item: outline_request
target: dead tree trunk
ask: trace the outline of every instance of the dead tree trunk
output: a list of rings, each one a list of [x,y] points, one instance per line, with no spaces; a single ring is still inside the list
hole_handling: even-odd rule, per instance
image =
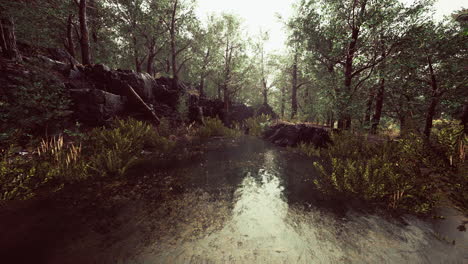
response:
[[[21,55],[17,47],[16,42],[15,30],[14,26],[14,22],[12,18],[2,18],[0,21],[1,38],[0,41],[1,52],[4,57],[18,62],[22,61]]]
[[[140,96],[136,92],[131,86],[127,84],[127,89],[129,90],[129,94],[133,97],[136,102],[141,105],[143,109],[147,112],[148,116],[151,117],[156,126],[157,126],[160,124],[160,120],[157,116],[152,108],[148,106]]]

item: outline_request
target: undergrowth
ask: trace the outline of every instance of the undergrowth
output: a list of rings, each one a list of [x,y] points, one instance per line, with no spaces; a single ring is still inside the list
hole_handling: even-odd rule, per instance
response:
[[[445,130],[437,131],[431,141],[418,134],[410,133],[396,141],[374,142],[368,140],[364,137],[344,132],[332,135],[333,144],[323,149],[319,149],[309,144],[300,144],[297,149],[307,155],[320,159],[313,163],[320,173],[320,177],[313,180],[316,187],[325,195],[331,197],[339,197],[343,199],[356,199],[394,210],[399,210],[420,213],[429,213],[440,198],[442,186],[450,188],[461,204],[468,201],[466,196],[467,183],[465,155],[466,135],[459,134],[459,130],[452,127]]]
[[[130,168],[144,158],[144,151],[156,155],[162,155],[171,151],[176,143],[160,135],[155,128],[144,122],[131,119],[124,120],[114,120],[109,128],[97,128],[77,138],[83,138],[82,142],[66,143],[61,135],[41,142],[35,151],[29,154],[19,152],[20,149],[12,145],[8,148],[1,149],[0,158],[0,200],[27,199],[36,195],[42,188],[59,189],[66,184],[83,180],[90,177],[120,177],[125,176]]]
[[[223,137],[236,137],[240,135],[242,133],[238,130],[229,128],[224,125],[220,119],[216,118],[207,117],[204,121],[204,125],[199,127],[195,129],[194,134],[200,138],[206,138],[218,136]]]

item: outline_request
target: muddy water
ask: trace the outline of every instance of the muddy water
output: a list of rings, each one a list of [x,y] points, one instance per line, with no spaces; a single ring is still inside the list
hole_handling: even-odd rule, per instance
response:
[[[448,242],[435,232],[431,222],[409,217],[397,220],[356,210],[350,207],[322,201],[310,181],[318,175],[309,160],[256,139],[246,138],[238,142],[225,142],[223,146],[215,151],[208,151],[192,161],[188,166],[179,168],[188,184],[187,193],[192,188],[211,198],[197,201],[196,209],[190,206],[179,208],[190,216],[193,212],[192,225],[181,226],[176,223],[184,220],[167,218],[168,226],[178,226],[177,235],[166,238],[161,236],[148,243],[139,253],[127,260],[133,263],[468,263],[468,244]],[[212,205],[222,200],[217,209],[224,212],[222,219],[209,217],[213,212]],[[194,223],[207,220],[211,223],[200,228]],[[448,226],[447,229],[456,229],[456,226]]]

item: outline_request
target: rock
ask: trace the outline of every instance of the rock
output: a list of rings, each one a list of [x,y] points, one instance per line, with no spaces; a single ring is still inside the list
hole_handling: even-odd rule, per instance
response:
[[[76,65],[80,63],[74,58],[65,50],[57,48],[49,48],[47,49],[48,57],[50,58],[57,61],[63,62],[67,64],[71,64]]]
[[[127,100],[125,97],[113,94],[97,89],[73,89],[69,91],[74,105],[74,113],[76,118],[82,122],[91,125],[101,125],[111,118],[124,113]]]
[[[253,108],[241,103],[231,103],[229,113],[225,121],[226,125],[231,125],[235,123],[241,124],[245,120],[254,116],[255,112]]]
[[[264,138],[269,141],[277,145],[285,147],[288,146],[296,146],[301,143],[310,143],[317,147],[326,147],[327,144],[332,142],[331,141],[328,131],[323,128],[310,126],[311,125],[301,124],[296,125],[292,124],[281,123],[273,126],[267,129],[264,134]]]
[[[278,119],[278,115],[276,114],[271,106],[267,104],[263,104],[256,108],[255,113],[256,116],[264,115],[268,115],[269,116],[273,119]]]

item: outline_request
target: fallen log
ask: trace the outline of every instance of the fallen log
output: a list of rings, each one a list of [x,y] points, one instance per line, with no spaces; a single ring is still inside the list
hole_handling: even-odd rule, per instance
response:
[[[296,124],[280,123],[270,127],[265,131],[264,136],[265,139],[277,145],[284,147],[288,146],[292,147],[296,146],[301,143],[308,143],[312,144],[316,147],[326,147],[327,144],[332,142],[330,138],[329,133],[326,129],[318,127],[308,125],[304,124]]]
[[[139,103],[142,107],[152,119],[157,127],[160,123],[160,120],[155,113],[153,109],[144,102],[144,101],[129,84],[126,84],[126,86],[130,93],[131,97],[133,97],[137,103]]]

